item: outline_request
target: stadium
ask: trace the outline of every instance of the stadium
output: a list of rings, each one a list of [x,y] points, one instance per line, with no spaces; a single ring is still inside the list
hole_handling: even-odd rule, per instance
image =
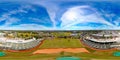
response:
[[[71,0],[67,1],[63,0],[0,0],[0,60],[120,60],[120,1],[116,0],[117,1],[109,0],[81,0]]]
[[[26,60],[30,59],[31,60],[56,60],[60,57],[67,58],[72,57],[72,58],[76,57],[81,59],[82,60],[96,60],[103,59],[107,60],[116,58],[116,60],[119,60],[120,57],[115,57],[118,56],[119,56],[119,37],[119,31],[103,31],[105,30],[97,31],[98,30],[93,31],[89,31],[85,30],[87,31],[6,31],[1,31],[0,34],[0,59],[10,60],[8,59],[11,58],[13,59],[11,60],[15,60],[19,58]]]

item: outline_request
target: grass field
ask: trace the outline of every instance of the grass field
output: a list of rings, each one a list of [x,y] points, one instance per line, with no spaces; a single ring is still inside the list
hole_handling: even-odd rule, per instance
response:
[[[59,53],[55,54],[40,54],[32,55],[33,52],[37,50],[35,50],[27,52],[10,52],[4,51],[6,54],[6,56],[2,57],[0,57],[0,60],[54,60],[58,57],[65,56],[72,56],[79,57],[83,60],[119,60],[120,58],[120,57],[115,57],[111,54],[115,51],[109,51],[103,52],[91,50],[92,49],[87,48],[87,50],[88,50],[92,53],[70,53],[64,52],[64,54]],[[76,48],[85,47],[80,43],[79,39],[74,39],[66,38],[68,39],[59,38],[56,38],[52,39],[46,39],[43,43],[38,49],[39,51],[39,49],[50,48],[69,48],[67,47],[71,48],[75,48],[78,47]]]
[[[44,42],[40,47],[40,49],[47,48],[69,48],[67,47],[73,48],[77,48],[84,47],[80,42],[80,40],[78,39],[74,39],[66,38],[68,39],[60,38],[55,38],[53,39],[48,39],[44,41]]]

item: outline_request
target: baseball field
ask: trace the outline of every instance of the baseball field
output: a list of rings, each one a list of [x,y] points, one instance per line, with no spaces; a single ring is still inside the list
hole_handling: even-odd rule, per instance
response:
[[[82,59],[83,60],[119,60],[120,58],[120,57],[117,57],[113,56],[113,52],[115,52],[115,50],[113,51],[114,50],[110,51],[97,51],[90,49],[86,47],[81,44],[80,39],[75,39],[67,38],[63,39],[65,38],[50,38],[43,41],[43,42],[39,47],[39,48],[31,50],[32,51],[22,52],[14,52],[2,51],[5,52],[6,55],[2,57],[0,57],[0,60],[17,60],[15,59],[20,60],[56,60],[57,57],[65,56],[69,56],[78,57]],[[58,53],[51,53],[47,54],[47,53],[43,53],[33,54],[35,52],[39,50],[40,50],[47,49],[48,51],[46,50],[46,52],[47,52],[50,50],[49,49],[54,49],[55,49],[58,48],[56,49],[61,48],[74,48],[72,49],[79,48],[83,48],[86,50],[84,51],[89,51],[89,53],[83,52],[74,53],[72,52],[62,51]]]

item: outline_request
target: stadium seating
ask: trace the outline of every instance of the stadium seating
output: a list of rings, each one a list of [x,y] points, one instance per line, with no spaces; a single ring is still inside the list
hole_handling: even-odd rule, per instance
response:
[[[87,45],[92,48],[104,50],[109,49],[115,48],[110,46],[116,42],[104,42],[104,43],[92,41],[92,40],[85,39],[81,41]]]
[[[37,39],[39,40],[32,40],[25,42],[16,42],[18,43],[14,42],[5,42],[1,44],[4,46],[0,46],[1,49],[14,50],[23,50],[30,49],[35,47],[41,43],[42,39]]]

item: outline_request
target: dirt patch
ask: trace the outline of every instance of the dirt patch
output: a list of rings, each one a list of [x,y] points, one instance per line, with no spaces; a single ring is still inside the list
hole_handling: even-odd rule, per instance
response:
[[[82,52],[89,53],[89,51],[84,48],[58,48],[54,49],[50,48],[52,49],[41,49],[34,52],[32,53],[35,54],[46,54],[59,53],[64,51],[65,52],[78,53]]]

